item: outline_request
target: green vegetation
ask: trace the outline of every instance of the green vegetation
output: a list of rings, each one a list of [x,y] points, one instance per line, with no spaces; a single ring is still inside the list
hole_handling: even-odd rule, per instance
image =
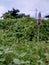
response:
[[[8,10],[8,12],[6,12],[1,16],[5,19],[9,18],[12,19],[19,18],[28,17],[30,15],[26,15],[23,13],[20,14],[19,11],[20,13],[19,9],[12,8],[12,10]]]
[[[39,28],[39,42],[37,38],[38,34],[38,26],[35,19],[27,17],[22,17],[24,18],[13,19],[9,19],[11,18],[0,20],[0,65],[49,65],[49,41],[48,43],[49,37],[49,20],[42,20],[42,24]]]

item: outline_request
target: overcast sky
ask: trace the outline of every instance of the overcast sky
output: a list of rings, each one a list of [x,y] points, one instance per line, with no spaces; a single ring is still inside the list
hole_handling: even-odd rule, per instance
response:
[[[48,14],[49,12],[49,0],[0,0],[0,16],[5,12],[13,8],[18,9],[23,13],[30,14],[31,16],[35,16],[35,13],[36,7],[38,11],[41,11],[42,15]]]

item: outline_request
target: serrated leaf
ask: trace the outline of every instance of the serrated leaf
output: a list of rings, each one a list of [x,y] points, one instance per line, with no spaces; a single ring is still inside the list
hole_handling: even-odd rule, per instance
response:
[[[16,64],[20,64],[20,60],[18,59],[13,59],[13,62]]]
[[[6,60],[3,58],[1,58],[0,61],[3,62]]]
[[[22,53],[18,56],[23,57],[28,53],[24,52],[26,53]]]
[[[4,54],[2,53],[4,52],[0,51],[0,55]]]

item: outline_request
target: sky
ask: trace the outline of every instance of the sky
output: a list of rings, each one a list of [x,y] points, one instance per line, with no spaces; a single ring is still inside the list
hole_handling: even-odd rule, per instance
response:
[[[43,16],[49,13],[49,0],[0,0],[0,15],[1,17],[3,13],[8,12],[6,11],[13,9],[11,8],[19,9],[21,13],[23,13],[31,15],[32,17],[35,16],[36,12],[36,8],[37,9],[37,13],[40,11],[42,13],[42,17]]]

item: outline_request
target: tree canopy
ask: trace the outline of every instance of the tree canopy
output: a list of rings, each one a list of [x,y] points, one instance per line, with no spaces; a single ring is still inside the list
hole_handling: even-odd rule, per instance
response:
[[[5,12],[2,17],[5,19],[10,18],[21,18],[29,15],[25,15],[24,13],[19,14],[20,10],[18,9],[12,8],[12,10],[8,10],[8,12]]]
[[[49,18],[49,15],[46,15],[45,18]]]

